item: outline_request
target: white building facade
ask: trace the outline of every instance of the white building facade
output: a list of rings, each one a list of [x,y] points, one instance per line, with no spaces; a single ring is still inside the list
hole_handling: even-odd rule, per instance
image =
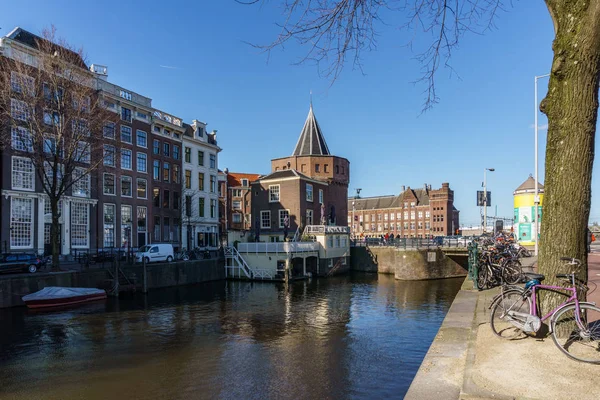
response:
[[[217,249],[219,244],[219,209],[218,176],[218,155],[221,150],[217,145],[216,130],[210,133],[206,132],[206,124],[194,119],[191,125],[186,125],[186,130],[183,139],[182,176],[182,247],[188,249],[198,248],[213,250]]]

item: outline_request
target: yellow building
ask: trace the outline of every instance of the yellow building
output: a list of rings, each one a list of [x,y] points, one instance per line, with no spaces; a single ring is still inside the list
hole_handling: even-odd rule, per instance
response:
[[[525,245],[535,245],[534,239],[536,235],[535,218],[535,181],[530,174],[527,180],[520,185],[514,192],[514,232],[520,244]],[[538,183],[539,204],[538,209],[538,217],[541,228],[542,216],[542,211],[544,192],[544,186]]]

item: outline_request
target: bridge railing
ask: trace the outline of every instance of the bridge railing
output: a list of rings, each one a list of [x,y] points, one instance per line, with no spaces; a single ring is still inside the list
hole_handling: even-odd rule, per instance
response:
[[[393,247],[407,249],[425,249],[448,248],[466,248],[469,242],[466,238],[447,238],[437,237],[435,238],[396,238],[392,239],[374,238],[369,238],[351,239],[351,247],[376,247],[380,246]]]

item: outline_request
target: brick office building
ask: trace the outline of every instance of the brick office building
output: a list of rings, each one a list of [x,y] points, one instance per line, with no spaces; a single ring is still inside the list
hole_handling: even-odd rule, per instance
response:
[[[251,183],[260,178],[260,174],[230,172],[227,170],[219,172],[219,184],[220,222],[221,232],[240,231],[250,231],[252,228],[252,196]]]
[[[401,194],[366,198],[348,198],[348,206],[350,213],[348,220],[352,234],[356,236],[378,237],[387,233],[399,237],[421,237],[454,235],[459,226],[459,211],[453,206],[454,194],[447,183],[442,183],[442,187],[438,189],[432,189],[431,185],[425,184],[422,188],[414,189],[402,186]]]
[[[289,219],[289,234],[293,235],[298,227],[302,228],[307,225],[318,225],[325,222],[346,227],[348,211],[347,199],[350,169],[349,160],[331,154],[316,118],[311,104],[308,115],[295,148],[291,156],[271,160],[271,174],[252,182],[252,228],[256,231],[256,223],[259,223],[261,236],[266,235],[273,241],[280,240],[284,229],[283,222],[287,215]]]

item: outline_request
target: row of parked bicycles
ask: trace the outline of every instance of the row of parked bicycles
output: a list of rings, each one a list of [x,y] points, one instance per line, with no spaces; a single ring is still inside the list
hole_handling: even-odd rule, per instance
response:
[[[522,267],[520,259],[524,257],[531,257],[531,253],[524,247],[518,244],[512,235],[509,235],[501,233],[493,237],[486,237],[482,238],[477,241],[478,255],[478,266],[477,283],[479,289],[485,289],[497,286],[503,283],[512,284],[518,283],[522,278]]]

